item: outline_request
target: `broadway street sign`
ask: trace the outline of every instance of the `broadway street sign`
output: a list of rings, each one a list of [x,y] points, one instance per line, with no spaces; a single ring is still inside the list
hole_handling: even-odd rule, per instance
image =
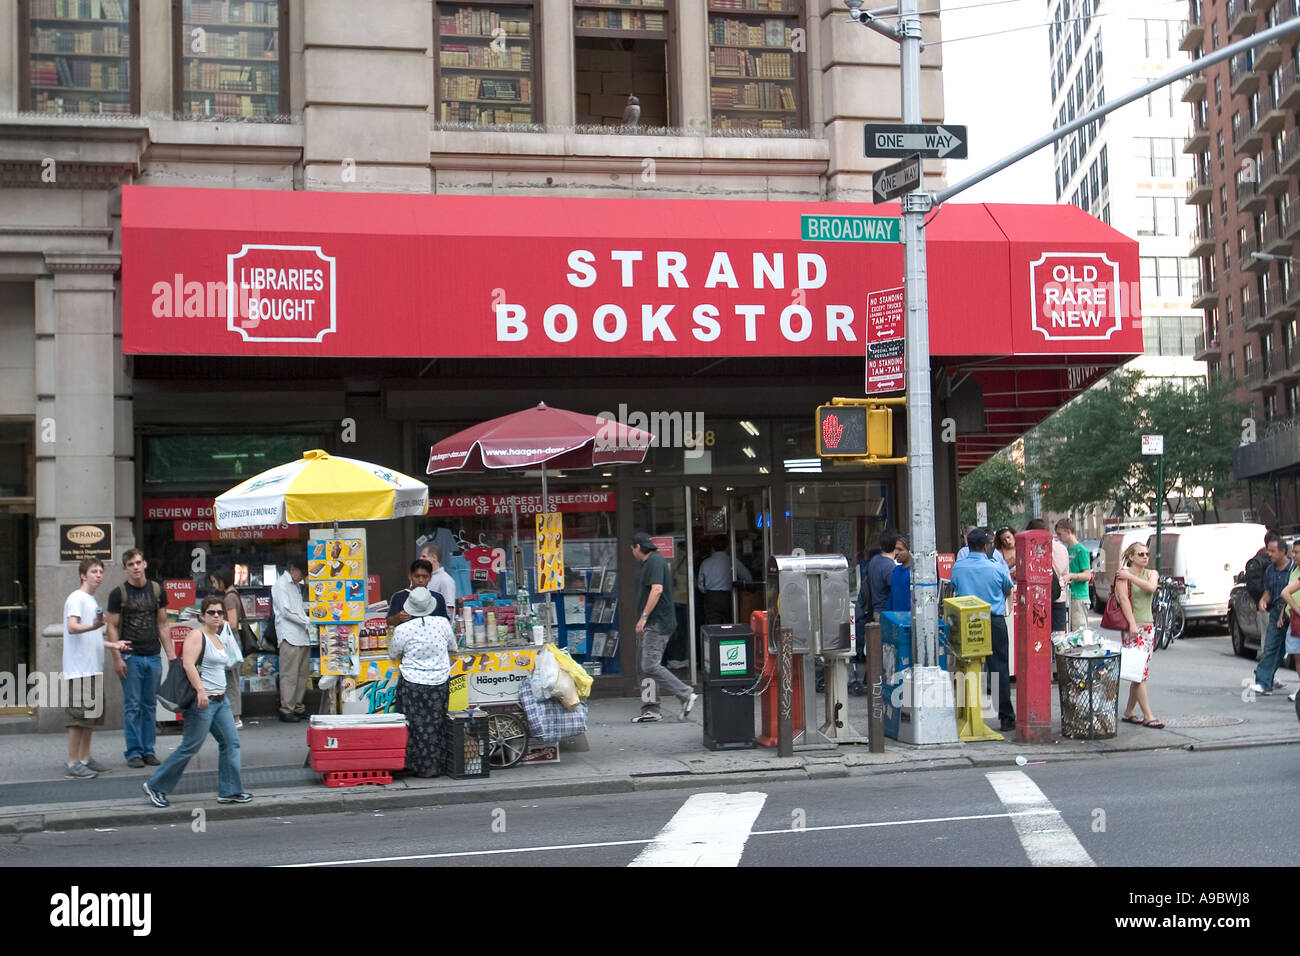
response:
[[[801,238],[805,241],[862,242],[897,242],[901,240],[899,218],[832,215],[803,215],[801,219]]]

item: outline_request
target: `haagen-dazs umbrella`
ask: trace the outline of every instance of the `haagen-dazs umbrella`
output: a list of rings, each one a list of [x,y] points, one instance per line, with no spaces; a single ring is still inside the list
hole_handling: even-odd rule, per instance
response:
[[[221,529],[287,523],[319,523],[364,520],[379,520],[421,515],[427,510],[428,488],[424,483],[387,467],[355,459],[330,455],[321,449],[304,452],[302,459],[277,466],[248,479],[215,499],[214,515],[216,527]]]
[[[553,469],[586,468],[608,465],[641,463],[654,439],[651,433],[603,418],[550,407],[540,403],[535,407],[500,417],[468,428],[437,443],[431,450],[426,474],[460,470],[475,472],[499,469],[514,469],[545,465]]]

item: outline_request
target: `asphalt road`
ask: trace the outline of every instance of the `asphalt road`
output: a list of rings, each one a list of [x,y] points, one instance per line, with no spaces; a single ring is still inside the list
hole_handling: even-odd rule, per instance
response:
[[[240,820],[88,831],[48,832],[0,837],[0,866],[145,867],[158,865],[233,866],[623,866],[636,865],[809,866],[957,866],[1094,865],[1112,867],[1218,866],[1288,866],[1296,861],[1288,827],[1300,806],[1295,784],[1300,767],[1300,746],[1279,746],[1198,753],[1174,751],[1049,762],[1042,765],[911,772],[792,783],[576,797],[525,802]]]

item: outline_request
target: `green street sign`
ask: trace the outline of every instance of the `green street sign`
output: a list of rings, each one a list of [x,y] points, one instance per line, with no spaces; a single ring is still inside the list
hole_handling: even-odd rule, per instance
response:
[[[900,222],[899,218],[832,215],[803,215],[801,219],[801,238],[805,241],[860,242],[889,242],[896,243],[901,241]]]

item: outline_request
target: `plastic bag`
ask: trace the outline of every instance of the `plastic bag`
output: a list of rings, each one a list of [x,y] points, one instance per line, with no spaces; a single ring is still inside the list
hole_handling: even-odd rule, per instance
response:
[[[239,639],[234,634],[229,624],[224,624],[220,637],[226,653],[227,661],[226,667],[233,670],[242,667],[244,657]]]
[[[582,700],[587,700],[594,681],[584,668],[579,664],[564,650],[552,645],[548,645],[548,649],[552,651],[559,666],[571,676],[575,685],[578,698]]]
[[[555,656],[551,652],[551,646],[546,645],[536,655],[535,663],[531,678],[531,682],[535,697],[540,703],[552,698],[560,672],[560,668]]]
[[[558,700],[568,709],[576,707],[580,702],[578,692],[573,678],[566,670],[560,669],[553,693],[553,697]]]

